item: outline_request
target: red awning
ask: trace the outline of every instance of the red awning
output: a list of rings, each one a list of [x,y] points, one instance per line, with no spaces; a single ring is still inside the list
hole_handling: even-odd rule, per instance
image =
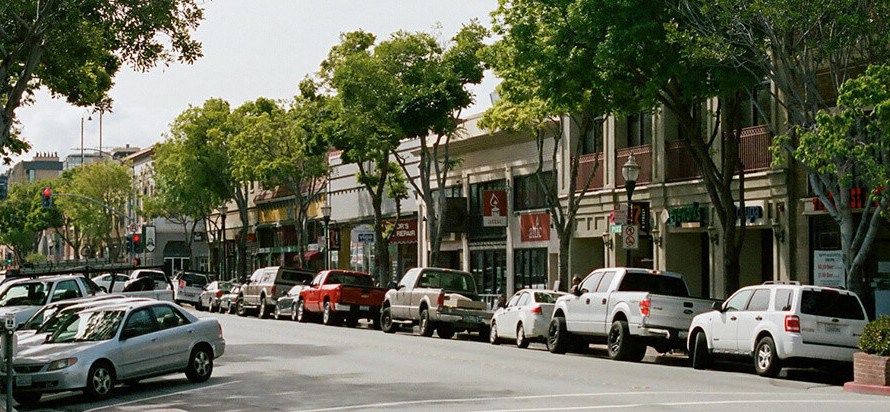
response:
[[[322,257],[322,253],[319,251],[315,250],[305,251],[303,257],[304,261],[308,262],[314,260],[323,258]]]

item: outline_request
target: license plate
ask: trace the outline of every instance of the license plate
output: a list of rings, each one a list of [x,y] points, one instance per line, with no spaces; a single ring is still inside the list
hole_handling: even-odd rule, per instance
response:
[[[369,298],[370,295],[368,294],[362,294],[362,296],[361,294],[362,298]]]
[[[829,324],[823,324],[823,331],[826,333],[838,334],[841,333],[841,327],[837,325]]]
[[[368,306],[360,306],[360,310],[362,310],[366,311],[370,309],[370,307]]]
[[[19,386],[31,386],[32,384],[32,377],[30,376],[16,376],[16,385]]]
[[[470,323],[477,323],[481,322],[481,318],[477,316],[466,316],[465,318],[464,316],[464,321]]]

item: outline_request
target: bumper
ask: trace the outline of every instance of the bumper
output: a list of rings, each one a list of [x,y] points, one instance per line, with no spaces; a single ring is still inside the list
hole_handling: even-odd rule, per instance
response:
[[[487,328],[490,322],[492,316],[491,312],[468,311],[450,310],[439,310],[431,314],[431,320],[435,322],[448,323],[453,324],[456,328],[461,329],[479,330]]]
[[[55,392],[79,389],[86,387],[88,368],[81,365],[77,364],[65,369],[51,372],[19,373],[14,376],[14,392]],[[6,374],[0,374],[0,381],[5,389],[7,375]]]
[[[819,344],[805,343],[802,336],[798,335],[792,335],[777,343],[777,350],[778,354],[781,359],[792,358],[799,358],[825,360],[853,362],[853,354],[858,349],[851,347],[845,347]]]
[[[367,305],[340,303],[334,303],[334,311],[339,313],[346,314],[357,317],[368,317],[375,316],[380,312],[380,307]]]
[[[221,357],[225,353],[225,349],[226,345],[225,339],[220,339],[212,344],[214,352],[214,357],[217,358]]]
[[[525,325],[524,323],[526,337],[530,339],[542,339],[547,337],[549,325],[549,321],[542,316],[537,316]]]

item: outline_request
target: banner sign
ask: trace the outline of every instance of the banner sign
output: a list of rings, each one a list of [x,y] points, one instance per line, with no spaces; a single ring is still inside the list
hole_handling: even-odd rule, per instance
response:
[[[814,250],[813,264],[814,268],[814,285],[818,286],[846,288],[845,270],[842,251],[838,250]]]
[[[534,214],[526,214],[520,216],[521,240],[523,242],[550,241],[550,213],[536,213]]]
[[[482,196],[483,218],[483,227],[507,227],[507,192],[504,190],[484,190]]]
[[[393,229],[393,234],[390,239],[390,243],[417,243],[417,231],[418,227],[416,218],[411,218],[406,220],[399,220],[397,224],[393,221],[388,222],[389,225],[396,225]]]

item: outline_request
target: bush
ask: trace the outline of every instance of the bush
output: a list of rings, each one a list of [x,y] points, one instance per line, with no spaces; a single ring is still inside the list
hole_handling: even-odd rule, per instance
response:
[[[858,345],[859,349],[866,353],[881,356],[890,356],[890,316],[883,316],[878,319],[868,323],[864,329],[863,333],[859,340]]]
[[[46,262],[48,260],[47,256],[43,255],[42,253],[36,252],[32,252],[25,257],[25,262],[30,264]]]

